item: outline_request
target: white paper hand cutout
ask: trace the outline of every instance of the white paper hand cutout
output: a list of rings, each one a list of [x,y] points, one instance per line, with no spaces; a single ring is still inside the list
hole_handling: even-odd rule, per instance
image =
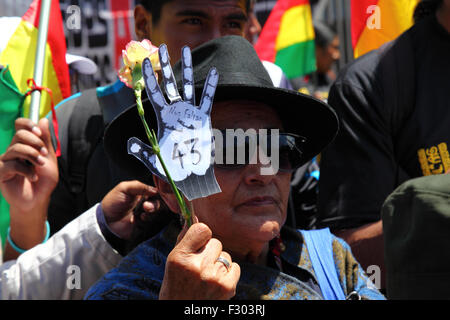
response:
[[[179,95],[174,75],[170,63],[167,47],[163,44],[159,49],[159,54],[165,92],[171,103],[167,103],[158,83],[149,59],[145,59],[142,65],[142,72],[148,97],[153,106],[158,123],[158,139],[162,158],[165,163],[172,178],[177,186],[189,200],[219,192],[220,189],[215,178],[212,163],[213,143],[210,117],[213,99],[219,76],[215,68],[211,68],[206,79],[199,107],[195,105],[195,96],[191,50],[187,47],[182,48],[183,98]],[[131,138],[128,143],[128,152],[142,161],[153,173],[165,179],[164,171],[159,160],[152,152],[151,147],[136,138]]]

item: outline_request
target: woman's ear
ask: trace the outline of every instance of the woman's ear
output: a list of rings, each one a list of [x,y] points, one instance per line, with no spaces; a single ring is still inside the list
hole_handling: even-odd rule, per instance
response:
[[[172,212],[176,213],[180,213],[180,211],[178,203],[171,187],[167,182],[158,177],[154,175],[153,174],[153,178],[155,185],[158,189],[161,197],[167,205]]]
[[[152,14],[146,10],[141,4],[135,6],[134,13],[135,29],[135,33],[139,41],[141,41],[144,39],[149,39],[151,42],[151,34],[152,18]]]

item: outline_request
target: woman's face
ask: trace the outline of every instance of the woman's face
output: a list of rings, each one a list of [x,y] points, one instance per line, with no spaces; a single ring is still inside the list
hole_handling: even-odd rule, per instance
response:
[[[278,235],[286,219],[287,207],[290,185],[291,174],[279,171],[275,174],[269,175],[260,174],[262,166],[260,162],[233,169],[215,167],[215,176],[223,192],[193,201],[195,213],[199,220],[210,227],[215,237],[222,241],[225,248],[244,249],[255,244],[266,243]],[[215,103],[212,112],[212,127],[219,130],[228,129],[256,129],[278,128],[282,130],[282,124],[276,112],[270,107],[262,103],[247,101],[235,101],[219,102]]]

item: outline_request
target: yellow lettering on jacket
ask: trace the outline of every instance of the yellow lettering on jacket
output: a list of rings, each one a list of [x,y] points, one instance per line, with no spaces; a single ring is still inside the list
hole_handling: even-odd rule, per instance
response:
[[[444,141],[436,146],[432,146],[428,148],[423,148],[418,150],[418,159],[424,176],[435,174],[439,174],[444,173],[450,169],[450,157],[447,145]]]

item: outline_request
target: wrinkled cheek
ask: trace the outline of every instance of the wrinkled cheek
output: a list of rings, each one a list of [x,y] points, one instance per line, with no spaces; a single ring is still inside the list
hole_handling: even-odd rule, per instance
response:
[[[194,207],[194,211],[196,215],[200,222],[207,224],[211,228],[216,228],[217,224],[219,226],[226,222],[229,215],[226,210],[224,204],[220,201],[214,200],[218,195],[212,195],[205,198],[197,199],[193,201]]]

